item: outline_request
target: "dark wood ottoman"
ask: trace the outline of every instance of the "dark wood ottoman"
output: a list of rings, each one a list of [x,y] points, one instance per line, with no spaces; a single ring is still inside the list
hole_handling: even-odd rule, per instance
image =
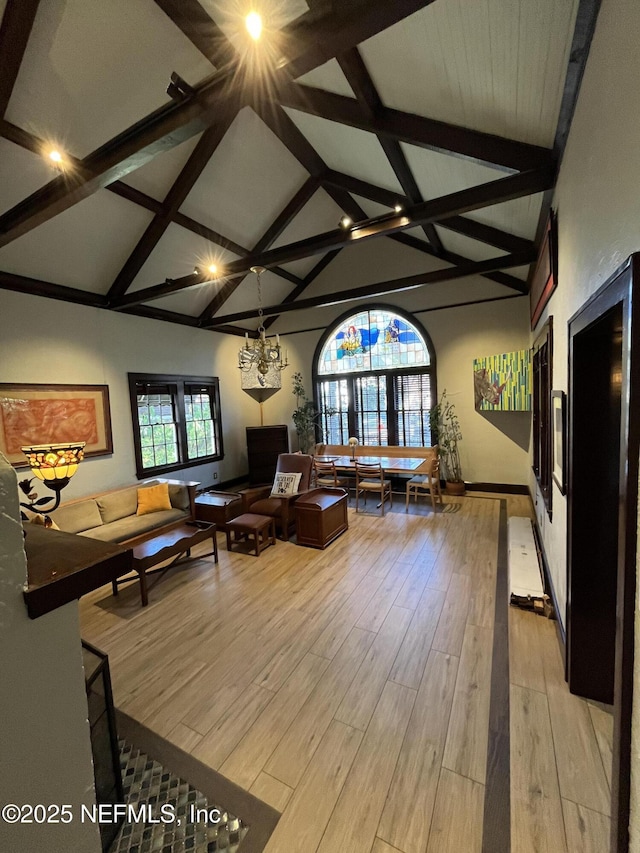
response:
[[[195,516],[197,520],[216,524],[219,530],[226,530],[227,523],[242,513],[242,499],[239,493],[207,491],[195,497]]]
[[[226,530],[227,550],[232,551],[232,545],[243,539],[253,537],[255,552],[256,557],[269,545],[276,543],[275,526],[275,519],[271,517],[249,513],[245,513],[227,523]]]
[[[344,489],[327,487],[312,490],[297,500],[295,504],[296,524],[296,539],[298,545],[304,545],[323,549],[348,528],[347,506],[348,494]]]

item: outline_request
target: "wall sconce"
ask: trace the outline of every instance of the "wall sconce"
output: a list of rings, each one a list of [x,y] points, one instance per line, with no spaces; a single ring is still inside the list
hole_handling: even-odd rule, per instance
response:
[[[61,496],[61,491],[65,488],[76,471],[80,462],[84,457],[85,441],[20,447],[25,455],[35,477],[43,482],[46,487],[56,494],[52,497],[38,498],[37,494],[32,491],[31,485],[33,478],[20,481],[19,486],[31,503],[20,503],[21,507],[42,515],[46,515],[59,507]],[[46,505],[49,501],[53,501],[53,505]]]

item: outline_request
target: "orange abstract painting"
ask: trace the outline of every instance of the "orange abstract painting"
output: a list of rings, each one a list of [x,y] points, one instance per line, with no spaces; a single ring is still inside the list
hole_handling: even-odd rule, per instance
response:
[[[112,445],[108,390],[107,386],[39,385],[13,385],[0,383],[0,450],[14,466],[23,467],[27,462],[21,451],[21,446],[81,441],[85,443],[85,456],[100,455],[112,452]]]

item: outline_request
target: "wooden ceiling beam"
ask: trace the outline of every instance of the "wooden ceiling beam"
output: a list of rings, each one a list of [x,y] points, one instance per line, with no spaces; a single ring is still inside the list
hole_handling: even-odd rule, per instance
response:
[[[372,284],[340,292],[325,294],[289,303],[263,307],[263,315],[268,316],[313,308],[340,304],[364,298],[375,298],[386,294],[454,280],[521,265],[531,262],[532,256],[528,253],[521,255],[511,255],[480,262],[471,262],[463,266],[453,267],[421,273],[397,279]],[[249,310],[211,319],[202,326],[212,329],[219,325],[254,318],[257,314],[257,310]]]
[[[577,102],[580,89],[602,0],[579,0],[571,48],[554,141],[553,150],[559,167],[563,157]],[[553,192],[545,193],[538,220],[535,237],[535,245],[539,248],[545,235],[553,197]],[[536,268],[532,267],[529,276],[530,285]]]
[[[376,116],[383,107],[382,100],[356,46],[338,57],[338,62],[360,105],[371,120],[375,120]],[[396,177],[402,188],[405,195],[413,205],[422,203],[424,199],[416,182],[414,176],[398,141],[382,135],[377,135],[378,140]],[[422,226],[425,235],[437,253],[442,253],[444,247],[434,224],[428,223]]]
[[[297,18],[283,30],[282,46],[290,77],[294,79],[318,67],[337,55],[365,41],[431,4],[433,0],[350,0],[347,2],[336,2],[329,8],[328,4],[322,4]],[[318,30],[319,22],[324,22],[321,38]]]
[[[280,87],[274,96],[281,105],[395,140],[465,158],[506,171],[528,171],[535,168],[551,166],[554,161],[553,154],[549,149],[521,142],[385,107],[381,107],[374,117],[370,117],[356,99],[296,83]]]
[[[223,32],[202,7],[197,0],[153,0],[183,33],[216,68],[231,64],[237,59],[235,50]]]
[[[527,250],[533,246],[533,242],[469,218],[460,216],[454,216],[435,223],[440,226],[509,252],[515,252]],[[386,206],[391,210],[398,203],[407,204],[406,197],[370,183],[329,169],[323,178],[323,186],[336,186]]]
[[[355,244],[363,240],[379,237],[429,222],[434,222],[466,212],[543,191],[554,183],[555,173],[552,169],[540,169],[507,177],[407,208],[403,213],[382,219],[368,220],[349,230],[338,229],[242,259],[227,265],[226,273],[230,276],[246,273],[252,266],[259,265],[267,268],[325,252],[331,249]],[[144,302],[202,283],[208,279],[194,274],[167,282],[126,295],[112,307],[120,308],[126,305]]]
[[[40,296],[87,306],[105,308],[107,307],[107,301],[105,296],[91,292],[65,286],[46,281],[23,276],[8,272],[0,271],[0,289]]]
[[[225,236],[207,227],[178,211],[173,218],[173,222],[205,239],[215,245],[224,248],[241,257],[245,257],[250,254],[250,250],[236,243]],[[116,195],[142,207],[155,214],[162,213],[164,203],[149,196],[137,189],[121,181],[116,181],[105,188]],[[0,136],[38,155],[42,154],[43,142],[32,134],[0,118]],[[280,277],[296,285],[301,284],[301,279],[287,271],[276,266],[271,271]]]
[[[285,206],[276,219],[262,236],[254,248],[252,255],[258,254],[266,250],[283,232],[315,193],[319,185],[319,181],[311,175]],[[200,315],[201,319],[207,319],[214,315],[237,288],[244,279],[248,268],[243,275],[227,280],[205,309]],[[295,286],[300,284],[299,278]]]
[[[319,178],[326,172],[327,166],[292,120],[278,104],[257,97],[251,105],[255,112],[312,177]]]
[[[0,118],[4,118],[21,65],[38,8],[40,0],[7,0],[0,26],[0,57],[2,57],[2,75],[0,75]]]
[[[205,131],[164,200],[161,212],[157,214],[148,226],[114,281],[108,293],[108,300],[117,299],[126,292],[173,220],[176,214],[222,140],[235,117],[235,113],[227,112],[221,119]]]
[[[301,284],[288,294],[282,301],[283,304],[288,304],[296,301],[299,297],[317,277],[335,258],[343,249],[334,249],[324,255],[321,259],[306,276]],[[274,315],[264,321],[264,326],[266,330],[273,325],[277,320],[280,315]]]
[[[126,310],[122,313],[144,317],[150,319],[164,321],[196,328],[200,326],[199,318],[188,315],[162,309],[154,306],[138,305]]]
[[[469,258],[447,250],[443,257],[437,256],[429,244],[407,233],[402,232],[390,235],[390,239],[421,252],[448,262],[454,264],[462,265],[472,262]],[[528,287],[526,282],[506,273],[498,271],[480,274],[485,278],[500,284],[523,295],[528,293]],[[534,252],[533,248],[522,249],[517,252],[533,258]]]
[[[82,169],[72,175],[61,175],[17,205],[0,217],[0,247],[4,246],[132,171],[139,168],[158,154],[167,151],[204,130],[226,110],[236,111],[246,100],[240,62],[236,61],[223,67],[194,89],[195,94],[181,102],[166,104],[107,142],[82,160]],[[281,30],[283,57],[271,71],[270,88],[275,92],[291,79],[327,62],[338,54],[429,4],[430,0],[351,0],[348,4],[338,5],[329,13],[307,13]]]

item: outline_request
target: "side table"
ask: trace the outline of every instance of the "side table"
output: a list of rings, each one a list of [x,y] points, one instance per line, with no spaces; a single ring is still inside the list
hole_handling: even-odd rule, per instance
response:
[[[227,523],[242,513],[242,499],[239,493],[207,491],[195,497],[195,516],[196,520],[215,524],[219,530],[226,531]]]

